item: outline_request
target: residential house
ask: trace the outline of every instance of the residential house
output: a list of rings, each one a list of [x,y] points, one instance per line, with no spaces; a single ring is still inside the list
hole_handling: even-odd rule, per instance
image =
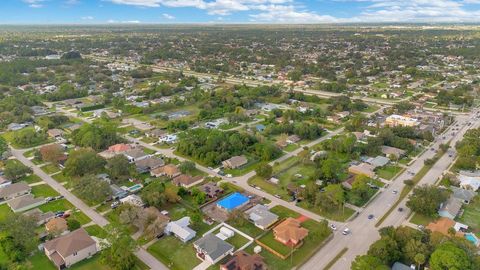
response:
[[[132,149],[134,148],[131,145],[127,144],[117,144],[110,146],[108,149],[99,153],[98,154],[103,157],[103,158],[108,159],[112,158],[117,155],[123,154]]]
[[[55,265],[59,269],[63,269],[92,256],[98,252],[96,241],[90,237],[84,229],[81,228],[67,234],[46,242],[44,245],[44,251],[47,256]]]
[[[222,162],[223,167],[226,168],[234,169],[243,166],[248,163],[248,161],[246,157],[242,155],[243,156],[235,156]]]
[[[52,138],[58,138],[62,137],[65,133],[63,130],[54,128],[55,129],[49,129],[47,132],[48,136]]]
[[[278,241],[285,245],[290,246],[296,246],[301,243],[302,240],[308,235],[309,231],[301,226],[301,222],[299,220],[289,217],[282,222],[274,228],[273,227],[274,238]]]
[[[191,225],[190,224],[190,217],[187,216],[175,221],[169,222],[167,225],[165,229],[165,234],[170,235],[172,234],[183,242],[185,243],[192,239],[196,236],[196,232],[187,226]]]
[[[353,186],[353,182],[354,182],[356,178],[355,175],[349,175],[349,177],[345,180],[342,182],[342,186],[346,189],[351,190]]]
[[[375,167],[375,168],[382,167],[386,165],[390,162],[390,159],[386,157],[382,156],[378,156],[374,158],[369,158],[365,161],[369,164]]]
[[[255,127],[256,131],[261,132],[263,132],[265,129],[266,128],[265,125],[261,124],[257,124]]]
[[[365,163],[362,163],[358,165],[352,165],[348,168],[348,172],[357,175],[364,175],[371,178],[375,177],[375,173],[374,171],[375,167],[369,164]]]
[[[220,265],[220,270],[266,270],[267,266],[264,261],[263,257],[257,254],[251,255],[242,250],[235,252],[232,258],[224,264]]]
[[[27,195],[20,196],[9,200],[7,203],[11,210],[16,213],[29,210],[33,208],[37,207],[45,203],[45,199],[42,197],[34,198],[33,194],[25,194]]]
[[[385,146],[381,146],[381,152],[387,157],[393,156],[397,159],[401,157],[406,154],[405,150],[400,149],[398,148],[387,146],[383,145]]]
[[[31,188],[27,183],[22,181],[23,182],[19,182],[0,188],[0,200],[9,200],[23,195],[28,194],[31,192]]]
[[[417,119],[406,116],[394,115],[396,114],[388,116],[385,120],[385,125],[387,125],[393,127],[399,126],[408,127],[415,127],[419,125],[420,123]]]
[[[25,212],[22,214],[26,216],[32,217],[35,219],[37,226],[40,226],[44,224],[50,220],[51,219],[55,217],[55,215],[53,212],[49,211],[45,213],[43,213],[40,209],[36,208],[33,209]]]
[[[181,174],[180,169],[179,171],[178,167],[173,164],[167,164],[167,165],[156,168],[150,171],[151,176],[158,177],[162,176],[166,176],[170,178],[173,178]]]
[[[143,230],[146,231],[150,231],[154,226],[155,228],[156,226],[155,231],[157,231],[159,226],[161,228],[160,231],[163,232],[170,221],[169,217],[163,214],[155,207],[151,206],[152,207],[145,208],[144,210],[147,214],[149,218],[153,221],[149,223],[149,225]]]
[[[221,194],[223,193],[223,189],[213,182],[209,182],[201,186],[200,187],[199,189],[207,195],[207,197],[212,198],[216,198]]]
[[[395,262],[391,269],[392,270],[413,270],[416,268],[412,268],[400,262]]]
[[[167,134],[165,130],[159,129],[154,129],[152,130],[146,131],[145,134],[147,137],[158,138],[159,138]]]
[[[5,178],[4,176],[0,175],[0,188],[2,188],[12,184],[12,181]]]
[[[461,228],[467,228],[469,227],[463,224],[459,223],[458,223],[451,219],[446,217],[442,217],[437,220],[428,224],[426,227],[428,229],[432,232],[437,232],[447,236],[451,234],[449,234],[449,230],[450,228],[454,228],[457,233],[457,236],[463,236],[463,233],[460,232]]]
[[[122,154],[129,160],[129,162],[135,162],[146,158],[149,156],[140,148],[135,148],[128,150]]]
[[[269,211],[268,207],[265,206],[260,204],[258,204],[246,211],[245,213],[248,217],[249,220],[253,222],[255,226],[263,230],[265,230],[271,226],[277,221],[279,217],[275,214]]]
[[[68,229],[67,223],[66,219],[59,217],[55,217],[57,218],[50,219],[45,225],[46,230],[49,234],[50,233],[57,235],[61,234]]]
[[[178,138],[178,136],[174,134],[168,134],[161,136],[159,139],[159,143],[164,143],[171,144],[176,142]]]
[[[453,191],[452,195],[455,199],[459,200],[465,204],[467,204],[476,196],[476,192],[475,192],[471,190],[460,188],[452,186],[450,189]]]
[[[438,212],[439,216],[444,217],[450,218],[451,219],[455,219],[459,213],[461,209],[462,205],[462,202],[456,199],[451,196],[446,202],[442,203]]]
[[[201,176],[197,176],[193,177],[189,175],[185,174],[181,174],[172,179],[173,184],[177,186],[181,186],[185,188],[189,188],[201,183],[203,181],[203,177]]]
[[[234,251],[234,246],[212,234],[208,234],[194,242],[194,247],[196,250],[196,254],[198,258],[209,263],[213,265]]]
[[[480,171],[473,172],[465,171],[461,170],[463,171],[460,171],[458,176],[458,180],[460,183],[460,187],[464,188],[465,189],[470,189],[474,191],[477,191],[480,187]]]
[[[135,163],[136,168],[137,172],[142,173],[149,172],[152,170],[156,169],[165,165],[164,161],[162,159],[153,157],[148,157],[140,160],[136,160]]]
[[[126,198],[124,197],[128,196],[128,192],[125,190],[121,188],[114,184],[112,184],[111,183],[110,188],[112,192],[112,198],[116,200],[117,199]]]
[[[297,135],[292,135],[288,136],[288,137],[286,141],[289,144],[294,144],[300,141],[302,139]]]

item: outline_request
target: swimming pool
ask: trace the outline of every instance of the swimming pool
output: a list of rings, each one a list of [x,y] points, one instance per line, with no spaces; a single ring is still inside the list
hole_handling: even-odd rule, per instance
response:
[[[218,206],[229,211],[242,206],[249,202],[249,198],[245,196],[238,192],[236,192],[224,198],[218,202],[217,203]]]
[[[480,240],[472,233],[466,233],[464,236],[467,240],[473,243],[474,245],[478,247],[480,244]]]
[[[137,191],[141,189],[142,187],[143,189],[143,185],[141,184],[136,184],[132,186],[127,189],[131,192],[132,192],[132,193]]]

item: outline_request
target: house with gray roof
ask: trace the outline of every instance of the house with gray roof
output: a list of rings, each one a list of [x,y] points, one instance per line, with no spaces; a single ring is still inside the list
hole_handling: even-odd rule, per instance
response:
[[[37,226],[40,226],[44,224],[50,220],[51,219],[55,217],[55,215],[53,212],[49,211],[44,213],[40,209],[36,208],[34,208],[23,213],[23,215],[27,216],[32,217],[34,218],[37,224]]]
[[[452,186],[450,189],[454,192],[452,194],[453,198],[454,198],[459,200],[466,204],[470,203],[471,200],[476,196],[476,192],[469,190]]]
[[[382,167],[386,165],[390,162],[390,159],[386,157],[382,156],[378,156],[374,158],[369,158],[365,161],[369,164],[375,167],[375,168]]]
[[[255,226],[263,230],[267,229],[269,227],[275,223],[278,219],[278,215],[275,214],[269,211],[269,210],[266,206],[259,204],[251,208],[245,212],[248,217],[249,220],[253,222]]]
[[[235,156],[222,162],[223,167],[226,168],[235,169],[240,167],[248,163],[248,161],[246,157],[242,155],[243,156]]]
[[[162,159],[153,157],[148,157],[143,159],[135,161],[135,165],[138,172],[141,173],[150,172],[150,171],[158,168],[165,165],[164,161]]]
[[[194,246],[196,250],[197,257],[204,261],[208,262],[213,265],[228,255],[233,253],[234,249],[234,246],[212,234],[208,234],[194,242]]]
[[[146,158],[149,156],[140,148],[132,148],[134,149],[127,150],[124,154],[130,162],[135,162]]]
[[[438,212],[439,216],[448,218],[453,219],[458,215],[460,211],[462,206],[462,202],[460,200],[456,199],[452,196],[446,201],[447,202],[442,203],[440,208]]]
[[[32,194],[27,194],[7,201],[8,206],[10,207],[12,211],[16,213],[26,211],[39,206],[45,203],[46,202],[44,198],[42,197],[35,198]]]
[[[2,188],[0,188],[0,200],[9,200],[23,195],[28,194],[31,192],[31,187],[25,182],[20,182],[12,184],[6,186]]]

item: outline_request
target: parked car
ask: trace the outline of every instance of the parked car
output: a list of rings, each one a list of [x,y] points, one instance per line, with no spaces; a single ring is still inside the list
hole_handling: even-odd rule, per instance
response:
[[[372,215],[371,213],[369,216],[368,214],[368,219],[373,219],[374,217],[373,213]]]
[[[334,224],[330,224],[330,228],[335,231],[337,230],[336,226]]]
[[[343,235],[347,235],[350,234],[350,230],[347,228],[345,228],[342,232]]]
[[[393,194],[397,194],[399,192],[397,190],[393,190],[392,192]]]
[[[61,217],[66,213],[63,211],[59,211],[55,212],[55,217]]]
[[[44,199],[46,200],[44,201],[49,202],[53,201],[56,199],[53,197],[48,197]]]
[[[402,206],[401,208],[400,206],[398,209],[399,212],[402,212],[403,210]]]
[[[120,204],[120,202],[118,201],[116,201],[111,204],[111,208],[113,209],[117,208]]]

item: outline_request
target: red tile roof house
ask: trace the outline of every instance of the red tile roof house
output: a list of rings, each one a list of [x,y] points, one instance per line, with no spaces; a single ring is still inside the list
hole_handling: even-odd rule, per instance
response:
[[[224,264],[220,265],[220,270],[266,270],[267,266],[263,260],[263,257],[257,254],[251,255],[242,250],[237,252],[236,252],[230,260]]]
[[[90,237],[84,229],[80,228],[72,232],[49,241],[44,244],[44,250],[46,255],[55,265],[59,269],[63,269],[92,256],[98,252],[96,241]]]
[[[116,155],[122,154],[132,149],[132,146],[128,144],[117,144],[110,146],[107,150],[100,152],[99,155],[107,159],[114,157]]]
[[[295,219],[289,217],[282,222],[273,229],[275,239],[285,245],[289,246],[294,247],[300,244],[305,237],[307,236],[309,231],[306,229],[301,227],[301,222]]]

